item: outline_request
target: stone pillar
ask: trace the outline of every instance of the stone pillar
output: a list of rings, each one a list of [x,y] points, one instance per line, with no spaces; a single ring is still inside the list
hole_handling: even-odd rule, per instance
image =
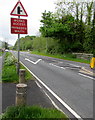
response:
[[[17,84],[16,87],[16,106],[21,106],[26,105],[27,99],[27,84],[20,83],[22,84]]]
[[[25,83],[26,82],[25,77],[25,69],[20,69],[19,74],[19,83]]]

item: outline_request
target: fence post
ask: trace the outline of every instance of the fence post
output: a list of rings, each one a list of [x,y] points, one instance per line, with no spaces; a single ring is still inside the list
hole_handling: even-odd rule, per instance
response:
[[[19,74],[19,83],[25,83],[26,82],[25,77],[25,69],[20,69]]]
[[[26,105],[27,101],[27,84],[20,83],[22,84],[17,84],[16,87],[16,106],[21,106]]]

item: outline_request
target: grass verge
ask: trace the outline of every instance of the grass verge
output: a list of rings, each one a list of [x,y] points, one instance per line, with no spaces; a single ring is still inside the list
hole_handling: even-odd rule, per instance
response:
[[[53,54],[55,55],[52,54],[44,53],[36,51],[33,51],[29,53],[34,54],[45,56],[56,58],[67,60],[78,62],[85,63],[89,64],[91,62],[88,60],[80,59],[76,58],[76,56],[72,54]]]
[[[35,80],[35,79],[31,73],[21,64],[20,65],[20,69],[25,69],[26,70],[25,79],[28,80]]]
[[[13,55],[12,57],[12,54],[8,52],[7,52],[5,56],[5,59],[2,71],[2,82],[12,82],[17,83],[18,81],[18,76],[16,72],[16,68],[15,64],[16,60],[14,57]]]
[[[19,81],[19,77],[17,73],[16,63],[17,61],[15,57],[9,52],[7,52],[5,56],[5,59],[2,72],[2,82],[7,82],[18,83]],[[28,80],[34,80],[34,77],[30,74],[28,70],[26,70],[26,72],[25,79]],[[20,64],[20,69],[26,69],[24,66]]]
[[[0,50],[0,56],[2,56],[2,52]]]
[[[13,106],[8,108],[7,109],[3,116],[2,115],[2,120],[10,118],[10,120],[17,119],[21,119],[30,120],[31,118],[35,118],[35,120],[39,120],[43,118],[45,118],[43,120],[46,118],[50,119],[49,118],[51,119],[49,120],[52,120],[52,118],[55,120],[61,119],[60,120],[62,119],[63,120],[62,118],[67,118],[67,116],[61,112],[56,109],[47,108],[43,108],[38,106],[15,106],[17,107]]]

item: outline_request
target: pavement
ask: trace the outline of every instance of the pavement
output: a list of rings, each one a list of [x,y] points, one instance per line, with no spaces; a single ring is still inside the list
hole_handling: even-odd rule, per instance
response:
[[[50,100],[45,94],[41,88],[40,89],[36,83],[36,80],[29,80],[27,83],[28,86],[27,91],[27,105],[36,105],[47,108],[54,108],[54,107],[51,101]],[[2,112],[3,112],[5,111],[7,107],[15,105],[16,91],[16,84],[12,83],[2,83]]]

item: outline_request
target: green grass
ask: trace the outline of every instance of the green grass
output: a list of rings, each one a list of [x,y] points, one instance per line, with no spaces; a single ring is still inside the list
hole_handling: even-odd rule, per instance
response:
[[[2,82],[12,82],[17,83],[18,81],[18,75],[16,73],[16,69],[15,65],[7,66],[5,65],[3,69],[2,76]]]
[[[2,52],[0,50],[0,56],[2,56]]]
[[[6,111],[2,117],[4,119],[2,120],[10,118],[10,120],[12,120],[16,118],[19,119],[26,119],[27,120],[28,119],[29,120],[33,118],[37,119],[35,120],[40,120],[42,118],[50,118],[50,120],[52,120],[53,117],[54,120],[58,120],[60,118],[67,118],[67,116],[61,112],[56,109],[47,108],[43,108],[38,106],[15,106],[17,107],[14,106],[10,107],[6,110]]]
[[[18,76],[16,70],[15,62],[16,62],[15,58],[13,57],[11,53],[7,52],[5,56],[5,59],[2,71],[2,82],[12,82],[17,83],[18,81]]]
[[[29,71],[21,64],[20,65],[20,69],[25,69],[26,70],[25,79],[28,80],[35,80],[35,79]]]
[[[54,54],[42,53],[37,51],[33,51],[29,53],[34,54],[45,56],[56,58],[67,60],[78,62],[85,63],[89,64],[91,62],[88,60],[80,59],[76,58],[76,56],[72,54],[56,54],[52,55]]]
[[[5,56],[5,59],[2,72],[2,82],[6,82],[17,83],[19,82],[19,77],[17,73],[16,66],[15,62],[16,64],[17,61],[15,57],[14,59],[14,56],[9,52],[7,52]],[[26,69],[23,65],[20,64],[20,69],[25,69],[26,70],[25,79],[28,80],[35,80],[35,78],[31,75],[29,71],[27,70]]]

